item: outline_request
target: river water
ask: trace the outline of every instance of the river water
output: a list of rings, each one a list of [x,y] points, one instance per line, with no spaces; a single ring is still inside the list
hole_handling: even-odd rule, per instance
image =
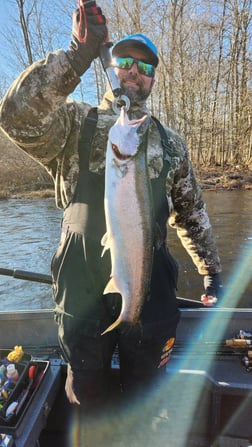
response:
[[[57,209],[53,199],[39,200],[21,200],[12,199],[0,202],[0,268],[18,269],[41,273],[50,274],[50,261],[59,240],[62,211]],[[221,257],[223,270],[222,277],[225,289],[235,281],[244,281],[244,275],[239,274],[247,271],[246,280],[237,303],[237,307],[251,307],[252,301],[251,265],[245,262],[252,250],[252,191],[212,192],[204,191],[204,197]],[[0,310],[31,309],[49,308],[53,306],[50,285],[21,280],[5,276],[0,276]],[[178,296],[194,299],[199,299],[203,292],[202,283],[202,278],[197,272],[191,260],[181,245],[173,229],[169,229],[168,233],[170,250],[179,263],[180,275],[178,287]]]

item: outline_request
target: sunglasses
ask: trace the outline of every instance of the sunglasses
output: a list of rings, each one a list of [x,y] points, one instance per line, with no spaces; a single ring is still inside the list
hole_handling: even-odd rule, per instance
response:
[[[113,58],[112,62],[113,66],[121,69],[125,69],[130,70],[134,63],[138,64],[137,65],[138,71],[139,73],[148,77],[153,77],[155,72],[155,67],[152,65],[142,61],[129,56],[130,57],[117,57]]]

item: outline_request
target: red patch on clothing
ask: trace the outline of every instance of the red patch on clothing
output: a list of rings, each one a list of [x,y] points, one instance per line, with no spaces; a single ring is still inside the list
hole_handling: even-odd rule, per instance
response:
[[[162,352],[159,365],[158,368],[162,367],[170,360],[173,346],[174,346],[175,340],[174,336],[173,338],[168,339],[164,346],[162,350]]]

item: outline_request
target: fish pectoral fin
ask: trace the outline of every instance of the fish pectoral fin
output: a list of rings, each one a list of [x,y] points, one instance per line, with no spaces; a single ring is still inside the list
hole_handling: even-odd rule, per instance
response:
[[[101,245],[104,247],[101,254],[101,257],[103,257],[103,256],[106,251],[106,250],[110,249],[109,243],[109,239],[110,239],[108,235],[108,233],[105,233],[103,237],[102,236]]]
[[[105,247],[107,245],[108,237],[107,233],[105,233],[102,238],[101,241],[101,245]]]
[[[103,294],[114,293],[120,293],[113,277],[112,277],[106,286],[104,290]]]

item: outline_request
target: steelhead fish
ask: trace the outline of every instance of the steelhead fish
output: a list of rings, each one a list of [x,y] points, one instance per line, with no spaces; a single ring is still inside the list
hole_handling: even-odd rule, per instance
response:
[[[147,115],[137,120],[129,120],[126,110],[122,106],[119,118],[110,130],[107,144],[105,178],[105,196],[104,200],[106,223],[106,233],[102,240],[104,246],[103,253],[108,249],[110,250],[112,269],[110,279],[103,293],[120,293],[122,298],[121,312],[117,320],[102,333],[104,334],[112,330],[123,322],[133,324],[137,323],[144,300],[149,293],[149,289],[152,265],[154,233],[152,197],[151,188],[148,172],[146,154],[149,119]]]

